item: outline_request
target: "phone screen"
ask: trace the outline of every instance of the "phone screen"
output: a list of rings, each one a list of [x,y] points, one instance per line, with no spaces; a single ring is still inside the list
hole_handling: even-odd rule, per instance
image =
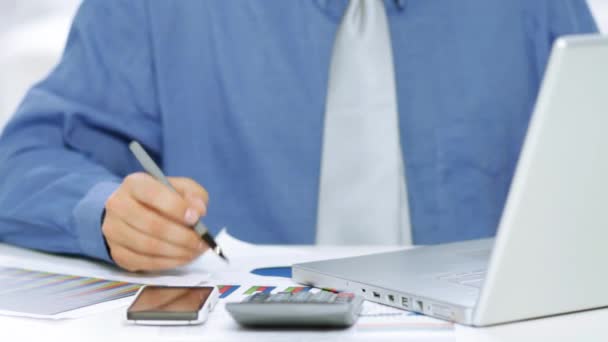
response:
[[[214,287],[175,287],[153,286],[146,286],[140,293],[128,310],[129,314],[134,315],[148,313],[197,313],[209,297]]]

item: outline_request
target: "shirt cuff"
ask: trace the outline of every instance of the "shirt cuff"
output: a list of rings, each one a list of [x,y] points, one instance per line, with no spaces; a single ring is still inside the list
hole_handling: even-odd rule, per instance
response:
[[[82,200],[76,206],[73,213],[76,227],[75,228],[78,240],[81,250],[85,255],[112,263],[113,261],[108,253],[102,231],[102,215],[104,211],[106,202],[109,197],[121,184],[114,182],[101,182],[92,187]]]

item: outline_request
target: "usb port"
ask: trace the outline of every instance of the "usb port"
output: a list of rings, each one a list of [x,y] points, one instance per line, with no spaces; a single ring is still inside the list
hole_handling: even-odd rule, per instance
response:
[[[374,298],[379,298],[381,297],[380,293],[379,293],[375,291],[373,291],[373,294]]]
[[[408,308],[409,308],[409,299],[406,297],[402,297],[401,303],[403,307]]]
[[[389,301],[391,302],[395,302],[395,298],[393,294],[390,294],[387,296]]]

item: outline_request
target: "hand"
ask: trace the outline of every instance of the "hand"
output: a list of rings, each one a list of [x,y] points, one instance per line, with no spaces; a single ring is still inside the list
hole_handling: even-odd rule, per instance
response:
[[[127,176],[119,187],[108,199],[105,206],[105,217],[101,228],[109,247],[111,256],[117,265],[129,271],[148,271],[169,269],[186,264],[202,254],[208,247],[191,227],[206,213],[208,201],[208,192],[192,179],[186,178],[169,177],[169,180],[178,193],[176,193],[146,173],[134,173]]]

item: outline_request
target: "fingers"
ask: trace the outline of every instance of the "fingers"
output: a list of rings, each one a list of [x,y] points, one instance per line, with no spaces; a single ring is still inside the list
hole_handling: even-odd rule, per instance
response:
[[[207,246],[203,244],[201,239],[193,229],[173,221],[153,211],[131,198],[127,197],[120,202],[120,209],[113,210],[112,203],[108,204],[108,209],[112,211],[130,226],[139,231],[151,237],[165,241],[179,247],[190,250],[192,252],[200,253],[206,250]]]
[[[207,191],[199,184],[195,181],[189,178],[177,177],[171,177],[168,179],[181,196],[189,202],[191,206],[198,209],[202,216],[206,215],[209,198]]]
[[[170,178],[177,192],[145,173],[135,173],[126,177],[122,184],[108,199],[105,204],[106,214],[101,229],[108,244],[112,258],[120,266],[130,271],[170,269],[187,263],[202,254],[208,247],[191,227],[205,214],[208,195],[205,189],[194,181],[186,178]]]
[[[182,196],[186,197],[201,198],[206,206],[209,201],[209,196],[207,191],[202,186],[192,179],[183,177],[170,177],[169,180],[174,187]]]
[[[201,206],[193,205],[179,194],[161,183],[148,174],[142,173],[135,173],[126,177],[124,182],[125,186],[132,196],[139,202],[155,210],[173,220],[189,226],[195,225],[206,209]],[[183,184],[182,181],[177,183]]]
[[[142,271],[157,271],[175,268],[187,264],[191,260],[185,259],[165,258],[139,254],[122,245],[119,243],[114,243],[111,248],[111,255],[114,261],[121,267],[131,272]]]
[[[199,256],[205,249],[203,243],[197,244],[197,248],[190,248],[168,242],[161,238],[157,238],[147,234],[131,226],[127,223],[121,220],[116,216],[109,216],[105,225],[105,234],[111,242],[119,242],[138,254],[159,257],[191,260]]]

